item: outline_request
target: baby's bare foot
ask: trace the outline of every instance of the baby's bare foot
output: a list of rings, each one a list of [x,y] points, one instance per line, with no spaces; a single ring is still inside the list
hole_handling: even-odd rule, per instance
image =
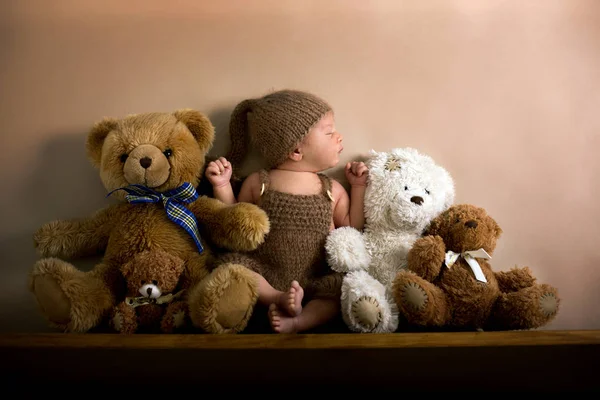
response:
[[[284,293],[280,296],[279,303],[277,306],[286,312],[292,317],[297,316],[302,312],[302,303],[304,292],[302,288],[297,281],[293,281],[288,291]]]
[[[278,333],[295,333],[297,330],[297,317],[291,317],[284,314],[280,312],[278,308],[275,304],[271,304],[268,313],[271,326],[274,331]]]

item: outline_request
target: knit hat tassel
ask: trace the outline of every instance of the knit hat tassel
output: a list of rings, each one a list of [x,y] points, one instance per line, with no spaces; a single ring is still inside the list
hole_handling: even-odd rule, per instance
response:
[[[253,102],[250,98],[239,103],[232,112],[230,121],[229,130],[231,145],[228,155],[226,157],[231,164],[232,165],[233,173],[232,179],[236,180],[240,179],[239,173],[239,169],[247,155],[249,147],[248,120],[248,113],[251,112]]]

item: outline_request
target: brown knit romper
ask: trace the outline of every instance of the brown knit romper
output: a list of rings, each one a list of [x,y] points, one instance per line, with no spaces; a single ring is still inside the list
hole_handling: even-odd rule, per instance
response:
[[[276,289],[286,291],[294,279],[305,289],[304,303],[314,298],[332,298],[339,301],[341,294],[342,274],[332,271],[326,262],[325,251],[325,242],[330,230],[332,215],[331,199],[328,193],[331,189],[331,179],[323,174],[318,174],[322,184],[321,193],[313,195],[297,195],[271,190],[268,172],[263,169],[260,173],[260,181],[264,186],[259,205],[268,215],[270,222],[270,231],[265,238],[265,242],[255,250],[244,255],[250,259],[244,260],[240,259],[241,254],[225,256],[225,261],[239,263],[259,273]]]

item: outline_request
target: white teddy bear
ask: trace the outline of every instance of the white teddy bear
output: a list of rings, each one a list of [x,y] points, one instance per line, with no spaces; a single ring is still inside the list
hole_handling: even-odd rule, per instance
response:
[[[333,270],[345,273],[341,294],[342,317],[349,328],[356,332],[395,332],[398,326],[398,310],[390,291],[396,274],[406,266],[406,256],[414,241],[419,238],[429,222],[450,206],[454,201],[455,192],[453,179],[445,169],[435,163],[432,158],[412,148],[393,148],[390,152],[377,152],[372,149],[366,162],[369,172],[364,204],[365,224],[363,233],[351,227],[340,227],[330,233],[325,246],[328,260]]]

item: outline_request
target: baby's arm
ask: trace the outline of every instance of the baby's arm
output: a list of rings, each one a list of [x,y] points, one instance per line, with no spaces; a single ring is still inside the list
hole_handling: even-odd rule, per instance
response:
[[[246,202],[254,204],[257,204],[260,197],[261,186],[259,173],[256,172],[249,175],[243,182],[239,192],[237,202]]]
[[[364,226],[364,212],[363,208],[364,202],[364,196],[365,186],[352,186],[351,191],[351,199],[343,186],[338,182],[332,179],[332,194],[334,198],[334,213],[333,211],[334,224],[336,228],[342,226],[351,226],[356,229],[362,230]]]
[[[346,170],[346,175],[351,185],[350,196],[339,182],[333,180],[332,185],[332,193],[335,201],[334,212],[334,223],[336,227],[343,226],[351,226],[356,229],[362,230],[364,226],[364,197],[366,189],[366,183],[368,174],[368,170],[364,163],[360,162],[347,163]]]
[[[209,163],[204,174],[213,187],[213,193],[215,198],[227,204],[235,204],[237,201],[234,196],[232,187],[230,181],[232,174],[232,166],[226,158],[220,156],[220,158]]]
[[[227,204],[234,204],[240,202],[245,202],[257,204],[260,194],[260,177],[258,172],[253,173],[244,180],[237,199],[235,198],[230,181],[232,174],[232,166],[224,157],[220,157],[218,160],[210,162],[206,169],[205,175],[213,187],[214,197],[219,200]]]

